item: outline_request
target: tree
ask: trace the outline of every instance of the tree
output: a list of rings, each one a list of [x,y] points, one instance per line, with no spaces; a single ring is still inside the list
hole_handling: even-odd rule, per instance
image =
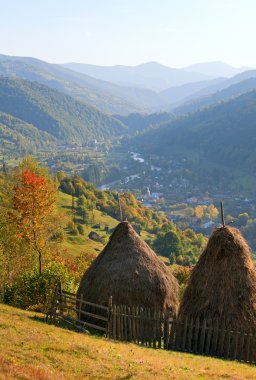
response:
[[[10,214],[11,219],[15,222],[17,229],[17,236],[21,239],[25,240],[38,255],[38,266],[39,274],[42,275],[42,256],[46,249],[48,243],[53,237],[56,232],[55,226],[51,222],[51,217],[53,216],[54,210],[56,188],[55,184],[47,175],[43,176],[37,173],[36,166],[32,169],[27,167],[28,168],[21,168],[17,178],[17,184],[13,187],[12,206],[13,208]]]

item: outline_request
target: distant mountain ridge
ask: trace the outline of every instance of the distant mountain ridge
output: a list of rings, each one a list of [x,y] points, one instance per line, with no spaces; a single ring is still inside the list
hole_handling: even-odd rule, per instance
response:
[[[236,68],[229,65],[220,61],[214,61],[216,62],[211,62],[199,63],[193,64],[182,69],[187,72],[195,72],[206,75],[212,76],[229,78],[233,76],[237,75],[245,71],[252,70],[252,68],[243,66],[245,67]]]
[[[93,77],[120,85],[142,88],[158,92],[165,90],[170,87],[182,85],[188,83],[190,83],[213,79],[215,77],[199,73],[189,72],[182,70],[168,67],[155,62],[148,62],[135,66],[127,66],[123,65],[113,66],[101,66],[78,63],[68,63],[61,65],[64,67]]]

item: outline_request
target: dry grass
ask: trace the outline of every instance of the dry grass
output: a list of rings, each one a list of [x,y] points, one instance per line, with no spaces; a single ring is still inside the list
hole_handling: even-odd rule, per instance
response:
[[[166,379],[230,379],[234,380],[243,379],[256,379],[256,367],[243,364],[187,354],[168,352],[139,347],[132,344],[127,344],[110,341],[105,339],[73,332],[50,325],[41,322],[38,315],[6,306],[0,304],[0,379],[27,379],[31,380],[64,379],[70,380],[75,379]]]

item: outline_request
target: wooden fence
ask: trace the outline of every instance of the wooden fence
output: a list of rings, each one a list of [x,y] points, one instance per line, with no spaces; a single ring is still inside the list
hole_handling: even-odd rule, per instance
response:
[[[75,327],[81,330],[86,332],[88,327],[102,332],[109,336],[108,330],[110,314],[109,312],[112,308],[111,303],[108,307],[101,305],[89,302],[83,299],[83,295],[78,299],[76,294],[71,293],[62,290],[59,283],[56,287],[53,298],[52,303],[47,313],[46,318],[47,321],[52,319],[56,320],[57,319],[70,324]],[[112,300],[110,297],[110,303]]]
[[[256,331],[233,331],[221,328],[217,322],[195,320],[186,318],[183,322],[170,317],[170,310],[167,309],[164,316],[161,310],[152,310],[140,307],[130,307],[123,305],[112,305],[112,296],[108,301],[108,307],[83,300],[83,295],[78,299],[76,295],[62,290],[59,284],[55,290],[52,304],[47,315],[47,319],[59,319],[68,323],[84,331],[90,328],[105,333],[107,337],[117,340],[129,342],[154,348],[187,352],[191,353],[211,356],[233,360],[237,360],[248,363],[256,364]]]
[[[234,331],[222,328],[218,325],[218,321],[215,322],[203,320],[201,323],[198,317],[196,320],[186,318],[183,322],[169,318],[165,320],[164,345],[166,349],[174,350],[212,356],[222,358],[233,360],[237,360],[248,363],[256,364],[256,331]]]

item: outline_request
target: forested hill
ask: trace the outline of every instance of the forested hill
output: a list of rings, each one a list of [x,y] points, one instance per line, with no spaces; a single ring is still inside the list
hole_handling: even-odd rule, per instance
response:
[[[175,117],[171,114],[166,112],[158,112],[160,113],[146,114],[133,113],[126,116],[122,115],[114,115],[114,117],[124,123],[129,129],[129,133],[132,133],[141,132],[153,126],[155,126],[171,120]]]
[[[163,125],[161,127],[152,130],[132,141],[132,148],[141,153],[148,154],[154,154],[168,158],[172,157],[177,158],[187,158],[198,165],[203,163],[206,168],[208,164],[214,163],[220,165],[224,165],[245,170],[251,174],[255,174],[256,168],[256,158],[255,154],[256,136],[256,91],[252,91],[227,102],[204,110]]]
[[[34,126],[12,116],[8,114],[2,113],[0,111],[0,136],[1,146],[4,147],[5,152],[11,151],[14,152],[14,151],[22,154],[27,153],[32,153],[39,149],[48,149],[55,146],[57,141],[53,136],[46,132],[41,131]]]
[[[32,82],[19,79],[12,79],[4,77],[0,77],[0,112],[6,113],[22,120],[27,123],[31,124],[40,131],[46,132],[51,135],[60,142],[74,142],[85,143],[93,139],[101,139],[124,133],[126,128],[121,122],[110,116],[106,115],[94,108],[86,105],[72,98],[46,86],[36,82]]]

